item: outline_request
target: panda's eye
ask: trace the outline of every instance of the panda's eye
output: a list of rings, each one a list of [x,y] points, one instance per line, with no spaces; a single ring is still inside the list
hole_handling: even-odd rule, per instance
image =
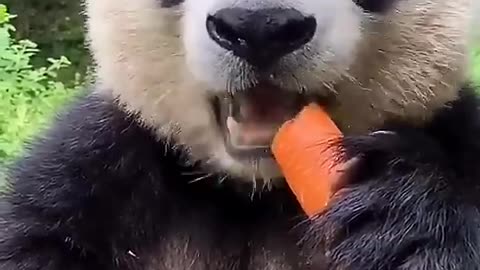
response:
[[[363,9],[368,12],[375,13],[380,13],[388,11],[393,5],[396,0],[353,0],[355,3],[357,5]]]

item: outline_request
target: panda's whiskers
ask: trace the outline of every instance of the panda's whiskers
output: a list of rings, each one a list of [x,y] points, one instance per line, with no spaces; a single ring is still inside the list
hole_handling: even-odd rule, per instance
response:
[[[253,77],[252,69],[246,62],[242,60],[237,57],[234,57],[231,53],[227,53],[223,59],[225,59],[225,65],[229,71],[228,73],[229,75],[226,79],[226,88],[227,92],[231,93],[239,90],[243,90],[247,89],[251,87],[257,83],[254,75]]]
[[[223,184],[223,182],[230,176],[227,174],[226,173],[223,177],[219,178],[218,184],[221,184],[219,185]]]
[[[331,92],[335,94],[338,94],[337,89],[336,91],[335,87],[333,83],[326,82],[322,82],[323,87],[327,89]]]
[[[172,89],[168,89],[158,97],[155,99],[154,104],[157,106],[162,102],[166,100],[166,99],[173,91]]]
[[[253,197],[257,190],[257,177],[259,170],[259,160],[257,159],[251,159],[252,169],[253,167],[252,178],[252,186],[251,199],[253,199]]]
[[[272,179],[266,178],[265,177],[263,181],[262,192],[266,191],[270,191],[272,188]]]
[[[213,173],[210,173],[203,175],[192,180],[188,182],[190,184],[194,183],[207,179],[212,176],[213,176]]]
[[[306,91],[306,86],[302,83],[301,82],[294,73],[291,73],[290,77],[292,78],[296,86],[296,89],[299,93],[304,94]]]

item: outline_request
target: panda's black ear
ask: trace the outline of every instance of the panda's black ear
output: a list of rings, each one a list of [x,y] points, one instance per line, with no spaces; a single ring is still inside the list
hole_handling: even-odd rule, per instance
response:
[[[159,1],[162,8],[170,8],[181,4],[186,0],[156,0]]]
[[[382,13],[387,11],[394,6],[394,4],[398,1],[396,0],[353,0],[355,3],[357,5],[367,12],[376,13]]]

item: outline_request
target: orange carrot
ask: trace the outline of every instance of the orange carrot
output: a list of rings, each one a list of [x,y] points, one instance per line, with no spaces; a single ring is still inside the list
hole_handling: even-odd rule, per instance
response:
[[[307,106],[293,119],[284,123],[277,133],[273,141],[272,147],[272,152],[284,175],[289,186],[299,201],[300,204],[308,216],[312,216],[320,212],[327,204],[332,194],[333,187],[340,177],[340,164],[334,161],[336,148],[331,145],[332,141],[339,138],[343,135],[328,115],[321,107],[312,104]]]

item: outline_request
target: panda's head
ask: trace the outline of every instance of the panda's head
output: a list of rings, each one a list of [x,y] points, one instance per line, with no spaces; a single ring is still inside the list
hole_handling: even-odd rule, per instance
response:
[[[214,172],[226,173],[249,180],[253,178],[274,178],[280,176],[277,167],[266,151],[279,124],[296,113],[302,105],[312,101],[322,103],[345,133],[365,132],[390,118],[402,118],[420,124],[428,118],[431,112],[456,96],[458,86],[464,79],[470,18],[475,0],[157,0],[87,0],[87,8],[90,44],[97,64],[98,81],[104,94],[112,96],[124,104],[129,111],[140,114],[144,124],[152,128],[163,138],[187,151],[191,161],[200,161]]]

